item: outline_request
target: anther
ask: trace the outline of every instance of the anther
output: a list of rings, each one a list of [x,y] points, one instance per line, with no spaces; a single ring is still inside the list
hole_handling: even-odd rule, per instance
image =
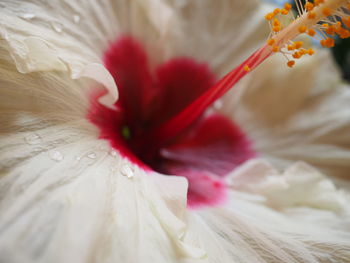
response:
[[[303,25],[301,25],[300,27],[299,25],[298,31],[301,33],[305,33],[307,29],[307,27]]]
[[[292,68],[295,64],[295,61],[293,60],[291,60],[287,62],[288,67]]]
[[[245,70],[243,71],[249,72],[251,70],[249,66],[247,65],[245,65],[243,69]]]
[[[275,40],[273,39],[268,39],[267,42],[268,45],[273,46],[275,42]]]
[[[304,6],[307,11],[309,11],[313,10],[314,6],[315,5],[310,2],[306,2]]]
[[[295,44],[296,49],[298,49],[302,47],[303,46],[303,42],[301,41],[296,41]]]
[[[308,30],[308,35],[312,37],[316,35],[316,31],[315,30],[311,28],[311,29]]]
[[[310,19],[315,19],[316,17],[316,13],[312,11],[309,11],[307,14],[307,18]]]
[[[322,13],[326,16],[330,16],[332,14],[332,10],[328,7],[325,7],[322,9]]]

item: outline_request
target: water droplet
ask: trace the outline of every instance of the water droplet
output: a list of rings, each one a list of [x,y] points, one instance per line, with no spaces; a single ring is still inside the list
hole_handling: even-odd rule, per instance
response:
[[[33,19],[35,16],[35,14],[29,13],[25,13],[19,16],[24,19],[29,20]]]
[[[117,151],[113,150],[112,150],[108,153],[113,157],[117,157],[118,155]]]
[[[55,161],[59,162],[63,160],[64,158],[64,157],[61,152],[57,151],[58,150],[55,150],[51,151],[48,153],[50,158]]]
[[[87,157],[91,159],[95,159],[97,157],[96,153],[92,152],[91,152],[87,154]]]
[[[38,144],[42,142],[42,139],[40,135],[36,133],[32,133],[34,134],[31,134],[25,137],[25,140],[28,144],[33,145]]]
[[[53,28],[56,32],[61,33],[63,31],[63,27],[60,23],[54,22],[51,23],[51,24]]]
[[[80,17],[79,15],[74,15],[73,18],[74,21],[77,25],[79,23],[81,18]]]
[[[128,165],[126,165],[124,164],[121,169],[121,174],[127,177],[128,178],[132,178],[134,176],[134,172],[132,168]]]
[[[45,149],[41,147],[37,147],[33,149],[33,152],[37,154],[45,151]]]

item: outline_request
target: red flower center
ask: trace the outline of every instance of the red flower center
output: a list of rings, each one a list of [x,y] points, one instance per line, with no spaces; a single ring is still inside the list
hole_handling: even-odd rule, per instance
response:
[[[135,40],[130,37],[123,37],[111,45],[105,54],[104,60],[106,66],[114,78],[119,90],[120,97],[113,110],[96,103],[92,103],[88,118],[100,128],[101,138],[107,139],[113,148],[117,149],[126,158],[147,170],[152,170],[165,174],[187,177],[189,183],[188,202],[190,206],[213,205],[222,202],[225,198],[226,187],[224,179],[226,175],[239,165],[255,155],[245,134],[228,118],[218,114],[205,114],[195,113],[189,122],[188,114],[183,114],[183,110],[202,100],[208,100],[208,96],[213,96],[212,92],[208,92],[216,83],[214,75],[206,64],[199,63],[192,59],[183,57],[172,59],[154,69],[150,68],[148,56],[141,45]],[[93,102],[98,101],[95,95]]]

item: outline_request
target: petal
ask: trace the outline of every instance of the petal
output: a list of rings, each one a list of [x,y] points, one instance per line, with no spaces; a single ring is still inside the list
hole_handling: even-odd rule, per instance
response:
[[[282,62],[283,58],[275,56],[255,72],[253,72],[251,78],[246,78],[242,83],[238,93],[228,97],[223,104],[223,112],[234,112],[234,118],[243,125],[254,142],[256,149],[281,168],[294,161],[302,160],[315,166],[330,175],[348,177],[350,152],[349,146],[350,138],[346,131],[349,127],[350,117],[348,107],[350,100],[349,88],[342,83],[328,52],[320,50],[313,57],[301,61],[294,69],[290,70],[279,66]]]
[[[179,257],[190,260],[205,256],[205,252],[191,239],[182,239],[188,232],[185,221],[187,184],[186,180],[180,177],[167,177],[155,174],[149,175],[122,158],[108,146],[106,142],[100,141],[89,135],[85,135],[81,130],[70,125],[58,125],[37,130],[34,137],[33,132],[23,132],[7,136],[7,143],[1,135],[1,153],[2,167],[7,173],[1,178],[0,227],[0,262],[138,262],[142,260],[146,262],[177,262]]]
[[[161,150],[162,159],[158,169],[163,172],[169,174],[173,174],[186,177],[189,182],[189,191],[188,196],[190,207],[197,207],[205,205],[213,205],[221,203],[225,200],[226,194],[226,188],[223,177],[247,160],[255,156],[255,152],[251,148],[249,140],[241,130],[225,117],[220,115],[211,115],[206,117],[173,144]]]
[[[252,0],[242,2],[242,1],[219,0],[214,2],[209,0],[199,1],[178,1],[173,0],[164,2],[158,5],[166,5],[172,12],[163,12],[168,15],[167,23],[163,23],[159,22],[159,27],[166,27],[161,36],[159,46],[162,45],[163,53],[159,54],[163,61],[175,56],[184,56],[193,57],[200,61],[207,61],[217,74],[221,76],[237,65],[258,47],[260,41],[264,41],[269,31],[268,26],[263,19],[264,14],[267,10],[258,1]],[[157,17],[159,12],[153,5],[148,5],[149,12],[146,13],[148,18]],[[163,42],[167,42],[165,47]]]
[[[221,207],[207,209],[191,215],[189,221],[189,227],[201,237],[199,241],[208,252],[210,262],[257,262],[261,263],[282,262],[308,263],[315,262],[348,262],[350,256],[349,241],[350,235],[349,228],[350,224],[348,203],[350,196],[335,188],[332,182],[307,165],[300,163],[294,165],[281,174],[273,167],[264,161],[254,160],[246,163],[234,172],[231,176],[232,191],[230,193],[230,202]]]
[[[111,9],[104,8],[108,3],[104,1],[93,1],[77,4],[71,2],[53,1],[49,2],[37,1],[2,1],[0,8],[0,34],[2,39],[1,48],[4,57],[9,54],[16,64],[17,70],[23,73],[42,71],[63,71],[71,74],[73,79],[85,75],[103,84],[110,93],[110,101],[118,99],[115,83],[111,81],[110,73],[102,69],[101,60],[101,54],[107,45],[109,39],[115,36],[120,28],[106,25],[117,25],[116,18]]]

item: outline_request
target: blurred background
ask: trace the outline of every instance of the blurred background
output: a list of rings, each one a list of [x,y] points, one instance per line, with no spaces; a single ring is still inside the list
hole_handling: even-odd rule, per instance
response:
[[[336,43],[335,47],[331,49],[334,58],[337,63],[342,71],[343,77],[345,79],[350,82],[350,38],[346,39],[335,38],[336,42]],[[291,3],[293,6],[296,13],[297,11],[295,4],[293,0],[271,0],[267,1],[269,2],[282,6],[287,2]],[[307,1],[304,0],[300,0],[304,3],[303,4]],[[314,1],[309,1],[312,2]]]

